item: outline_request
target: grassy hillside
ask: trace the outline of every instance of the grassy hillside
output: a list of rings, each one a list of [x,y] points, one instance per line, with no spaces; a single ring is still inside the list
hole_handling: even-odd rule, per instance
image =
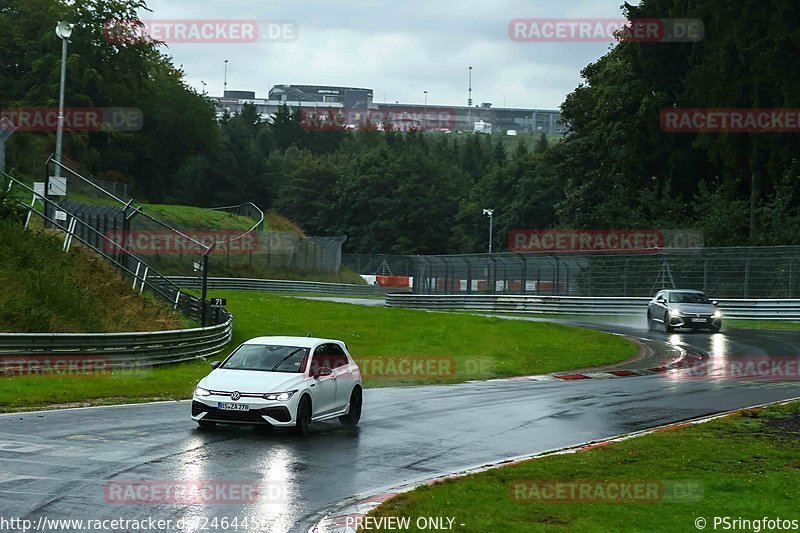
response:
[[[205,229],[248,230],[255,225],[256,219],[244,216],[239,216],[223,211],[211,209],[180,205],[154,204],[144,204],[142,207],[144,212],[166,223],[181,229],[187,229],[196,230]]]
[[[63,238],[47,232],[24,230],[21,226],[7,222],[0,222],[0,284],[3,288],[3,304],[0,308],[0,332],[116,332],[176,329],[187,326],[186,320],[167,306],[132,291],[130,283],[115,269],[98,256],[79,246],[74,246],[69,253],[62,252]]]

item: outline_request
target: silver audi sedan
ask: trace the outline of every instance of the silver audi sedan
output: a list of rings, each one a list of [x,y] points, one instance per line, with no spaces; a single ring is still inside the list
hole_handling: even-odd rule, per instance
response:
[[[718,302],[709,300],[703,292],[695,290],[663,290],[658,292],[648,304],[647,319],[649,329],[655,329],[657,324],[662,324],[667,332],[680,328],[703,329],[715,332],[719,331],[722,325],[722,315],[716,306]]]

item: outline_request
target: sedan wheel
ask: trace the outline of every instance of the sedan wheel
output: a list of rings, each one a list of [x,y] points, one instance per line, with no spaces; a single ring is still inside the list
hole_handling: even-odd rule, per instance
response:
[[[346,426],[354,426],[358,424],[361,414],[363,401],[362,398],[362,392],[360,387],[356,386],[351,393],[348,413],[339,417],[341,423]]]
[[[310,427],[312,414],[311,409],[311,403],[308,397],[304,396],[300,401],[298,407],[295,428],[295,433],[302,436],[307,435]]]
[[[650,311],[648,309],[647,316],[647,324],[648,330],[653,330],[654,328],[654,322],[651,315]]]
[[[670,333],[674,331],[674,327],[670,325],[669,320],[669,314],[667,311],[664,316],[664,320],[665,332]]]

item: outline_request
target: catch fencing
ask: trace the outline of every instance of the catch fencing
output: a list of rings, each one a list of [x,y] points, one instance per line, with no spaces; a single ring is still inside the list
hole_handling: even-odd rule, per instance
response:
[[[87,173],[71,162],[60,166],[66,185],[52,200],[68,209],[88,225],[106,235],[110,234],[134,244],[128,247],[134,255],[142,257],[165,273],[176,275],[190,275],[193,271],[195,258],[192,249],[176,248],[153,245],[153,241],[164,237],[163,231],[174,230],[204,243],[211,249],[209,253],[210,269],[218,276],[269,277],[282,272],[338,272],[342,264],[341,250],[347,236],[329,237],[308,236],[288,231],[274,231],[266,227],[264,214],[254,203],[210,208],[231,215],[213,220],[203,220],[184,206],[165,207],[138,204],[128,194],[128,188],[124,184],[85,177]],[[136,247],[136,239],[140,238],[148,244]],[[117,196],[114,191],[124,191],[124,196]]]
[[[297,292],[341,296],[374,297],[382,297],[391,289],[377,286],[305,281],[275,280],[240,278],[209,278],[207,282],[209,289],[226,290],[238,290],[283,293]],[[169,281],[185,288],[198,288],[197,279],[190,277],[169,277]]]
[[[345,265],[356,273],[366,275],[397,276],[412,276],[414,268],[413,256],[380,254],[344,254],[341,259]]]
[[[101,226],[99,230],[68,209],[68,204],[61,205],[15,178],[4,174],[10,189],[15,188],[15,193],[9,197],[24,206],[27,211],[26,227],[31,224],[33,215],[43,222],[44,227],[62,231],[64,236],[63,250],[68,251],[74,242],[78,242],[102,256],[131,280],[131,290],[143,293],[145,288],[188,316],[195,318],[204,326],[209,324],[209,319],[224,322],[228,317],[226,312],[219,314],[205,296],[205,291],[200,299],[168,280],[155,265],[143,258],[136,255],[108,236]],[[207,265],[207,255],[201,255],[209,249],[200,243],[196,243],[203,265]],[[21,200],[19,196],[33,198],[30,206]]]
[[[780,299],[800,297],[800,247],[796,246],[662,249],[649,253],[627,253],[499,254],[407,256],[412,265],[413,289],[414,294],[507,294],[565,296],[649,297],[661,289],[698,289],[715,298]]]

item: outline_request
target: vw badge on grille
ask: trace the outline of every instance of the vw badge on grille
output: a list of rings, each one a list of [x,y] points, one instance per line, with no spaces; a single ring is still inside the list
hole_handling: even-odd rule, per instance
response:
[[[240,392],[236,391],[235,391],[231,393],[231,400],[233,401],[237,401],[239,400],[241,396]]]

